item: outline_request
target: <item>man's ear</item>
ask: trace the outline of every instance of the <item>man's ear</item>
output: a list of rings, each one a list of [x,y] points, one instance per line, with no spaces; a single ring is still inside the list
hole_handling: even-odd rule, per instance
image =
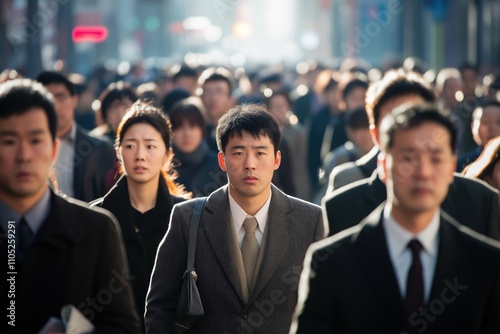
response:
[[[374,141],[375,146],[380,147],[378,139],[378,129],[374,126],[376,125],[371,124],[369,125],[369,129],[371,136],[373,143]]]
[[[274,166],[274,170],[276,170],[280,167],[281,161],[281,153],[279,149],[276,153]]]
[[[385,184],[387,183],[387,157],[385,153],[380,152],[377,157],[377,169],[380,180]]]
[[[226,171],[225,157],[223,153],[222,152],[218,152],[218,162],[221,169],[221,170]]]

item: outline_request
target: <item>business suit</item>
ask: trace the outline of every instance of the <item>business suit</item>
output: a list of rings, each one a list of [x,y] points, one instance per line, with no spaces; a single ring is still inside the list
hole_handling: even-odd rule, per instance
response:
[[[296,304],[298,281],[305,253],[311,243],[324,237],[325,231],[319,207],[288,196],[273,186],[267,224],[257,262],[258,274],[252,290],[249,295],[246,289],[246,280],[235,230],[230,217],[228,186],[224,186],[209,196],[202,214],[198,235],[195,264],[198,279],[197,284],[205,311],[205,316],[197,329],[192,333],[235,333],[241,331],[251,331],[255,333],[287,333],[291,322],[291,317]],[[147,333],[169,333],[173,322],[182,282],[182,276],[186,268],[186,252],[189,224],[194,201],[188,201],[174,206],[169,229],[164,239],[160,245],[147,298],[145,322]]]
[[[307,253],[305,267],[301,280],[296,320],[292,329],[298,324],[297,333],[404,333],[412,328],[421,333],[500,333],[500,244],[476,233],[458,223],[443,211],[440,219],[438,252],[436,267],[426,312],[405,318],[404,306],[389,253],[382,221],[383,203],[358,225],[313,245]]]
[[[91,136],[84,130],[77,126],[74,148],[74,169],[73,180],[74,198],[87,202],[91,201],[102,196],[106,193],[105,181],[106,175],[113,166],[115,153],[111,144],[103,139]]]
[[[500,217],[498,192],[483,182],[469,179],[455,173],[453,182],[450,186],[448,194],[441,206],[443,210],[456,219],[462,224],[484,235],[500,241]],[[322,202],[325,221],[329,224],[329,233],[332,235],[353,226],[364,218],[386,199],[386,186],[379,178],[378,173],[374,172],[370,178],[359,181],[335,191],[324,198]]]
[[[16,328],[11,327],[2,333],[14,329],[18,333],[37,333],[51,317],[61,318],[61,307],[71,303],[92,321],[96,329],[95,333],[137,333],[139,329],[138,319],[134,309],[130,280],[118,224],[107,211],[100,209],[89,209],[77,201],[64,199],[52,193],[50,211],[37,233],[22,262],[16,260]],[[7,263],[7,244],[5,236],[1,241],[2,251],[2,263]],[[2,297],[7,295],[6,280],[2,278],[1,287]]]

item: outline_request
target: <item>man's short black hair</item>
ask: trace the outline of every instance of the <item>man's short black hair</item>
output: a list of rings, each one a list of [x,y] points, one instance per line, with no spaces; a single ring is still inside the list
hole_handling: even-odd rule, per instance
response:
[[[47,116],[49,129],[53,142],[56,138],[57,122],[57,116],[51,94],[41,84],[29,79],[16,79],[14,80],[8,81],[0,85],[0,119],[4,119],[14,115],[20,115],[34,108],[42,108]]]
[[[266,109],[263,105],[257,104],[245,104],[236,106],[228,111],[219,121],[216,132],[216,138],[219,151],[224,153],[229,139],[236,135],[243,136],[243,131],[256,138],[263,136],[268,136],[273,144],[275,155],[281,143],[281,134],[278,123],[275,119]]]
[[[63,84],[66,88],[72,97],[76,94],[75,85],[64,75],[58,72],[50,71],[44,71],[37,76],[36,80],[39,82],[44,86],[52,84]]]
[[[451,114],[440,109],[434,104],[408,102],[396,108],[386,115],[382,121],[380,128],[380,143],[383,151],[386,151],[392,147],[394,143],[394,136],[399,131],[412,129],[419,126],[424,123],[429,122],[438,124],[446,128],[450,135],[450,147],[452,152],[455,153],[457,148],[457,136],[458,128],[456,119]]]

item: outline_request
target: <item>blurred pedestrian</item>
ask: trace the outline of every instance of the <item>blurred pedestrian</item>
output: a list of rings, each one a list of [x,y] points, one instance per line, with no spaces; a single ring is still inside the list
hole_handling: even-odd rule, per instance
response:
[[[12,297],[8,298],[7,270],[3,271],[0,286],[3,310],[14,305],[14,319],[10,319],[15,326],[9,326],[5,317],[2,326],[2,333],[38,333],[51,317],[60,318],[62,308],[67,305],[73,305],[95,326],[95,333],[137,333],[140,327],[134,306],[127,264],[118,225],[114,217],[102,209],[89,209],[85,203],[56,195],[47,185],[47,178],[58,154],[59,142],[57,138],[57,116],[51,95],[39,83],[26,79],[21,79],[0,85],[0,204],[1,260],[7,266],[7,254],[12,255],[11,238],[15,236],[15,264],[9,269]],[[15,298],[11,287],[15,284]]]

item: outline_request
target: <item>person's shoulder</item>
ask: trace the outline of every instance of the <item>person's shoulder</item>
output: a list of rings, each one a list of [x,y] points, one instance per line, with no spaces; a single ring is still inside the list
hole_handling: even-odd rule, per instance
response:
[[[77,139],[80,139],[80,142],[84,141],[88,142],[94,146],[99,147],[104,147],[112,149],[113,144],[108,138],[104,136],[96,135],[90,133],[86,130],[80,127],[77,127]]]
[[[324,203],[331,203],[339,201],[348,200],[352,198],[357,197],[366,192],[367,189],[370,185],[370,178],[365,178],[360,180],[359,180],[349,184],[337,189],[330,193],[325,196],[322,201]]]
[[[457,173],[454,173],[454,178],[452,186],[453,187],[467,188],[473,191],[491,195],[498,194],[498,191],[483,181],[478,179],[473,179],[469,178]]]
[[[97,226],[101,224],[105,224],[116,225],[116,220],[112,214],[107,210],[98,206],[97,204],[91,205],[85,202],[65,196],[56,195],[54,198],[63,216],[68,217],[70,216],[74,218],[74,222],[78,223],[84,227],[90,227]]]

